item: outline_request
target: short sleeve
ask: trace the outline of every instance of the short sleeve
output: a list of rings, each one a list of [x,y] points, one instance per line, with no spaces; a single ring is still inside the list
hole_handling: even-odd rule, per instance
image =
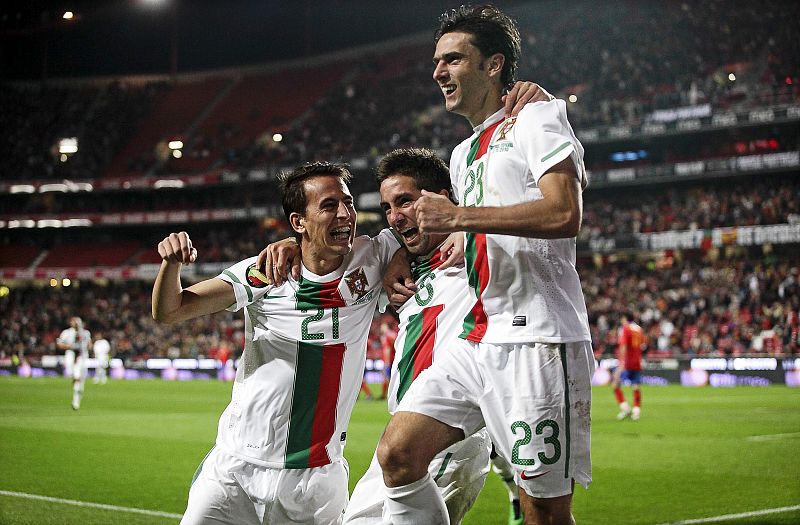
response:
[[[379,234],[372,238],[373,246],[377,253],[378,258],[380,262],[381,274],[385,271],[388,265],[395,253],[401,246],[401,242],[391,229],[385,228]]]
[[[226,309],[229,311],[235,312],[253,303],[263,297],[272,286],[267,283],[266,278],[256,267],[257,256],[241,261],[224,270],[216,277],[232,285],[235,294],[236,302]]]
[[[573,131],[567,119],[565,101],[558,99],[547,102],[540,102],[528,105],[521,111],[514,129],[515,145],[521,148],[527,164],[537,183],[542,176],[552,167],[567,158],[571,158],[574,165],[582,187],[586,187],[586,177],[583,159],[583,148]]]

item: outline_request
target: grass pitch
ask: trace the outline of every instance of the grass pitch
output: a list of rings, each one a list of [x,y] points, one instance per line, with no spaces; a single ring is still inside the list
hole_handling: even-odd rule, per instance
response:
[[[800,391],[783,387],[718,389],[671,386],[644,388],[642,420],[617,422],[613,396],[608,388],[594,389],[593,442],[594,483],[588,491],[578,487],[574,499],[574,514],[579,524],[661,524],[800,505]],[[0,491],[178,514],[183,511],[191,475],[214,441],[218,416],[229,400],[231,384],[213,381],[171,382],[157,380],[113,381],[99,387],[88,382],[81,411],[73,412],[70,407],[71,389],[67,379],[0,377]],[[177,522],[177,518],[138,514],[111,508],[80,507],[59,502],[35,500],[0,493],[0,524],[152,524]],[[378,438],[388,418],[384,401],[359,401],[350,424],[346,454],[351,470],[351,488],[368,466]],[[492,473],[475,507],[464,521],[465,525],[505,524],[507,514],[506,490]],[[774,525],[800,523],[800,510],[736,518],[714,523]]]

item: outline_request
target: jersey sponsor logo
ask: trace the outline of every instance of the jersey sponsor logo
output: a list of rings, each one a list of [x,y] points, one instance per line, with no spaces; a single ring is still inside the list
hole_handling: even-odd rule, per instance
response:
[[[264,288],[269,284],[268,279],[263,273],[259,271],[256,263],[252,263],[247,269],[246,276],[246,280],[249,285],[254,288]]]
[[[347,274],[344,278],[350,292],[353,296],[355,300],[361,299],[366,294],[369,284],[365,273],[361,267],[360,267]]]
[[[515,316],[512,321],[512,326],[526,326],[527,322],[526,316]]]

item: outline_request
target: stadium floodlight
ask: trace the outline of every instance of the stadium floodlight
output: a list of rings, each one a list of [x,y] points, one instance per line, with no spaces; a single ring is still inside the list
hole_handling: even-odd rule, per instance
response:
[[[93,222],[89,219],[83,218],[76,218],[74,219],[67,219],[62,222],[62,227],[66,228],[71,227],[85,227],[92,226]]]
[[[67,287],[69,287],[72,283],[71,279],[67,278],[63,278],[62,281],[62,286]]]
[[[161,179],[154,182],[153,187],[154,189],[171,188],[183,188],[185,185],[184,181],[179,179]]]
[[[74,13],[71,11],[65,11],[62,16],[62,19],[67,20],[72,20],[74,17]]]
[[[577,95],[573,94],[570,94],[568,98],[569,102],[574,103],[576,103],[578,99]]]
[[[13,194],[18,193],[34,193],[36,190],[35,186],[27,184],[19,184],[11,186],[9,191]]]
[[[168,147],[173,150],[178,150],[182,149],[184,145],[182,141],[180,140],[172,140],[168,142]]]
[[[734,82],[736,79],[736,77],[734,73],[732,71],[728,76],[729,81]]]
[[[15,228],[32,228],[36,227],[36,221],[28,219],[24,219],[20,220],[12,220],[8,221],[8,229]]]
[[[40,185],[39,189],[39,193],[54,192],[58,192],[67,193],[68,189],[67,185],[63,183],[50,183],[48,184],[44,184]]]
[[[75,137],[70,137],[66,138],[59,139],[58,145],[59,149],[58,148],[59,153],[68,155],[76,153],[78,150],[78,139]]]
[[[42,219],[37,221],[37,228],[46,228],[50,227],[57,228],[61,228],[63,225],[62,221],[57,219]]]
[[[181,158],[182,156],[182,152],[180,149],[176,149],[172,151],[172,156],[177,159]]]
[[[278,133],[275,133],[272,137],[273,141],[276,142],[280,142],[284,139],[283,138],[282,134]]]
[[[0,297],[5,297],[9,295],[10,293],[10,289],[8,286],[2,285],[4,286],[0,286]]]
[[[49,279],[49,283],[51,287],[55,287],[58,286],[58,280],[54,278]]]

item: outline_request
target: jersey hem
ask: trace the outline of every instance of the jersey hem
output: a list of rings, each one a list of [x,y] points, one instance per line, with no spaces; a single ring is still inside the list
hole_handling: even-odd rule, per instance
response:
[[[225,453],[236,458],[249,463],[263,467],[280,470],[301,470],[311,468],[316,468],[328,465],[340,460],[344,456],[336,456],[331,458],[325,462],[310,463],[304,467],[287,466],[285,462],[280,462],[266,461],[239,453],[230,449],[220,442],[216,442],[216,446]]]

